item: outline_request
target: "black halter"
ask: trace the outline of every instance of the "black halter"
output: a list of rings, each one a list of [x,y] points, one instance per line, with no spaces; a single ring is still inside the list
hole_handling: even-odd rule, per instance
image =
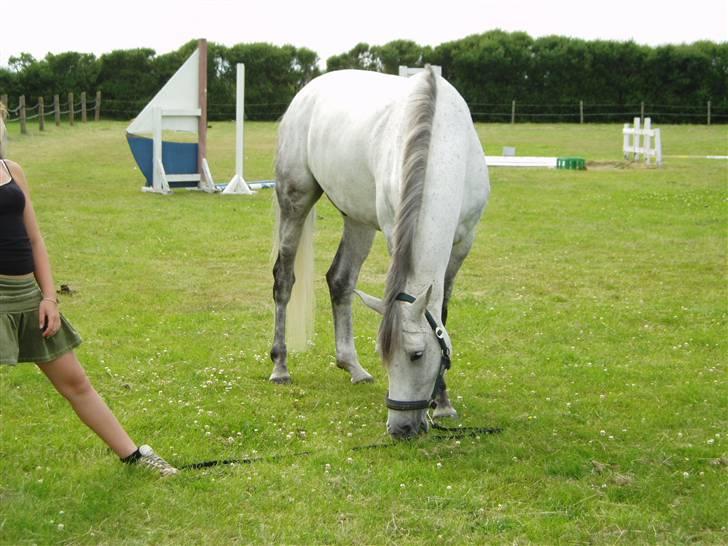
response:
[[[407,411],[427,409],[433,407],[437,393],[445,390],[446,386],[443,373],[451,367],[450,350],[445,342],[443,329],[439,327],[429,311],[425,310],[425,318],[432,329],[439,344],[441,349],[440,367],[432,393],[429,400],[401,401],[393,400],[389,398],[388,393],[385,399],[387,408],[400,411]],[[399,301],[414,303],[417,298],[405,293],[399,293],[395,299]]]

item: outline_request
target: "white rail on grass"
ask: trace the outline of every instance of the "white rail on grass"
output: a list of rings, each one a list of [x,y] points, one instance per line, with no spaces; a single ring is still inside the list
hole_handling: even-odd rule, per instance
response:
[[[486,164],[490,167],[537,167],[556,168],[557,164],[557,158],[555,157],[518,156],[485,156]]]

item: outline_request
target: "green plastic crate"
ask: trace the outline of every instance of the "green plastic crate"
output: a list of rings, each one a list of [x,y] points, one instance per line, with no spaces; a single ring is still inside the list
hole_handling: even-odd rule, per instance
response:
[[[576,157],[561,157],[557,159],[557,163],[556,167],[559,169],[586,170],[586,162],[584,158]]]

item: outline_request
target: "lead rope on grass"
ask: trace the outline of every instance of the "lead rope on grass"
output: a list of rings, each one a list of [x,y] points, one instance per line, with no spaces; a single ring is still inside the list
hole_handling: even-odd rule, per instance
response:
[[[309,451],[303,451],[287,454],[275,454],[267,456],[255,457],[249,457],[233,459],[218,459],[180,465],[177,468],[181,470],[193,470],[226,465],[243,465],[269,461],[275,461],[287,457],[298,457],[311,455],[315,452]],[[497,434],[503,431],[501,428],[493,427],[447,427],[431,421],[431,428],[436,431],[444,432],[446,434],[437,434],[430,437],[441,439],[453,439],[483,435]],[[370,449],[388,448],[397,444],[391,442],[389,443],[378,443],[352,447],[351,451],[360,451]]]

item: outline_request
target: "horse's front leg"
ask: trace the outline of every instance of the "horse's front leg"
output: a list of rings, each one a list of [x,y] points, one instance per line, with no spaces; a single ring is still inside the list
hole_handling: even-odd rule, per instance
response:
[[[352,314],[352,301],[353,293],[361,267],[370,250],[375,233],[374,229],[345,217],[344,222],[344,232],[334,260],[326,276],[330,292],[334,322],[336,342],[336,359],[338,367],[347,370],[350,374],[352,383],[372,382],[373,378],[360,364],[354,341]]]
[[[436,419],[445,418],[457,418],[458,416],[457,412],[452,405],[449,399],[447,389],[441,389],[436,395],[435,400],[436,406],[431,416]]]
[[[474,239],[474,232],[470,232],[472,233],[465,239],[453,246],[445,277],[444,290],[444,294],[441,318],[444,327],[446,325],[448,313],[448,305],[452,292],[455,278],[472,246]],[[457,412],[452,405],[448,395],[448,389],[444,388],[436,393],[435,400],[436,406],[432,414],[433,418],[457,418]]]

